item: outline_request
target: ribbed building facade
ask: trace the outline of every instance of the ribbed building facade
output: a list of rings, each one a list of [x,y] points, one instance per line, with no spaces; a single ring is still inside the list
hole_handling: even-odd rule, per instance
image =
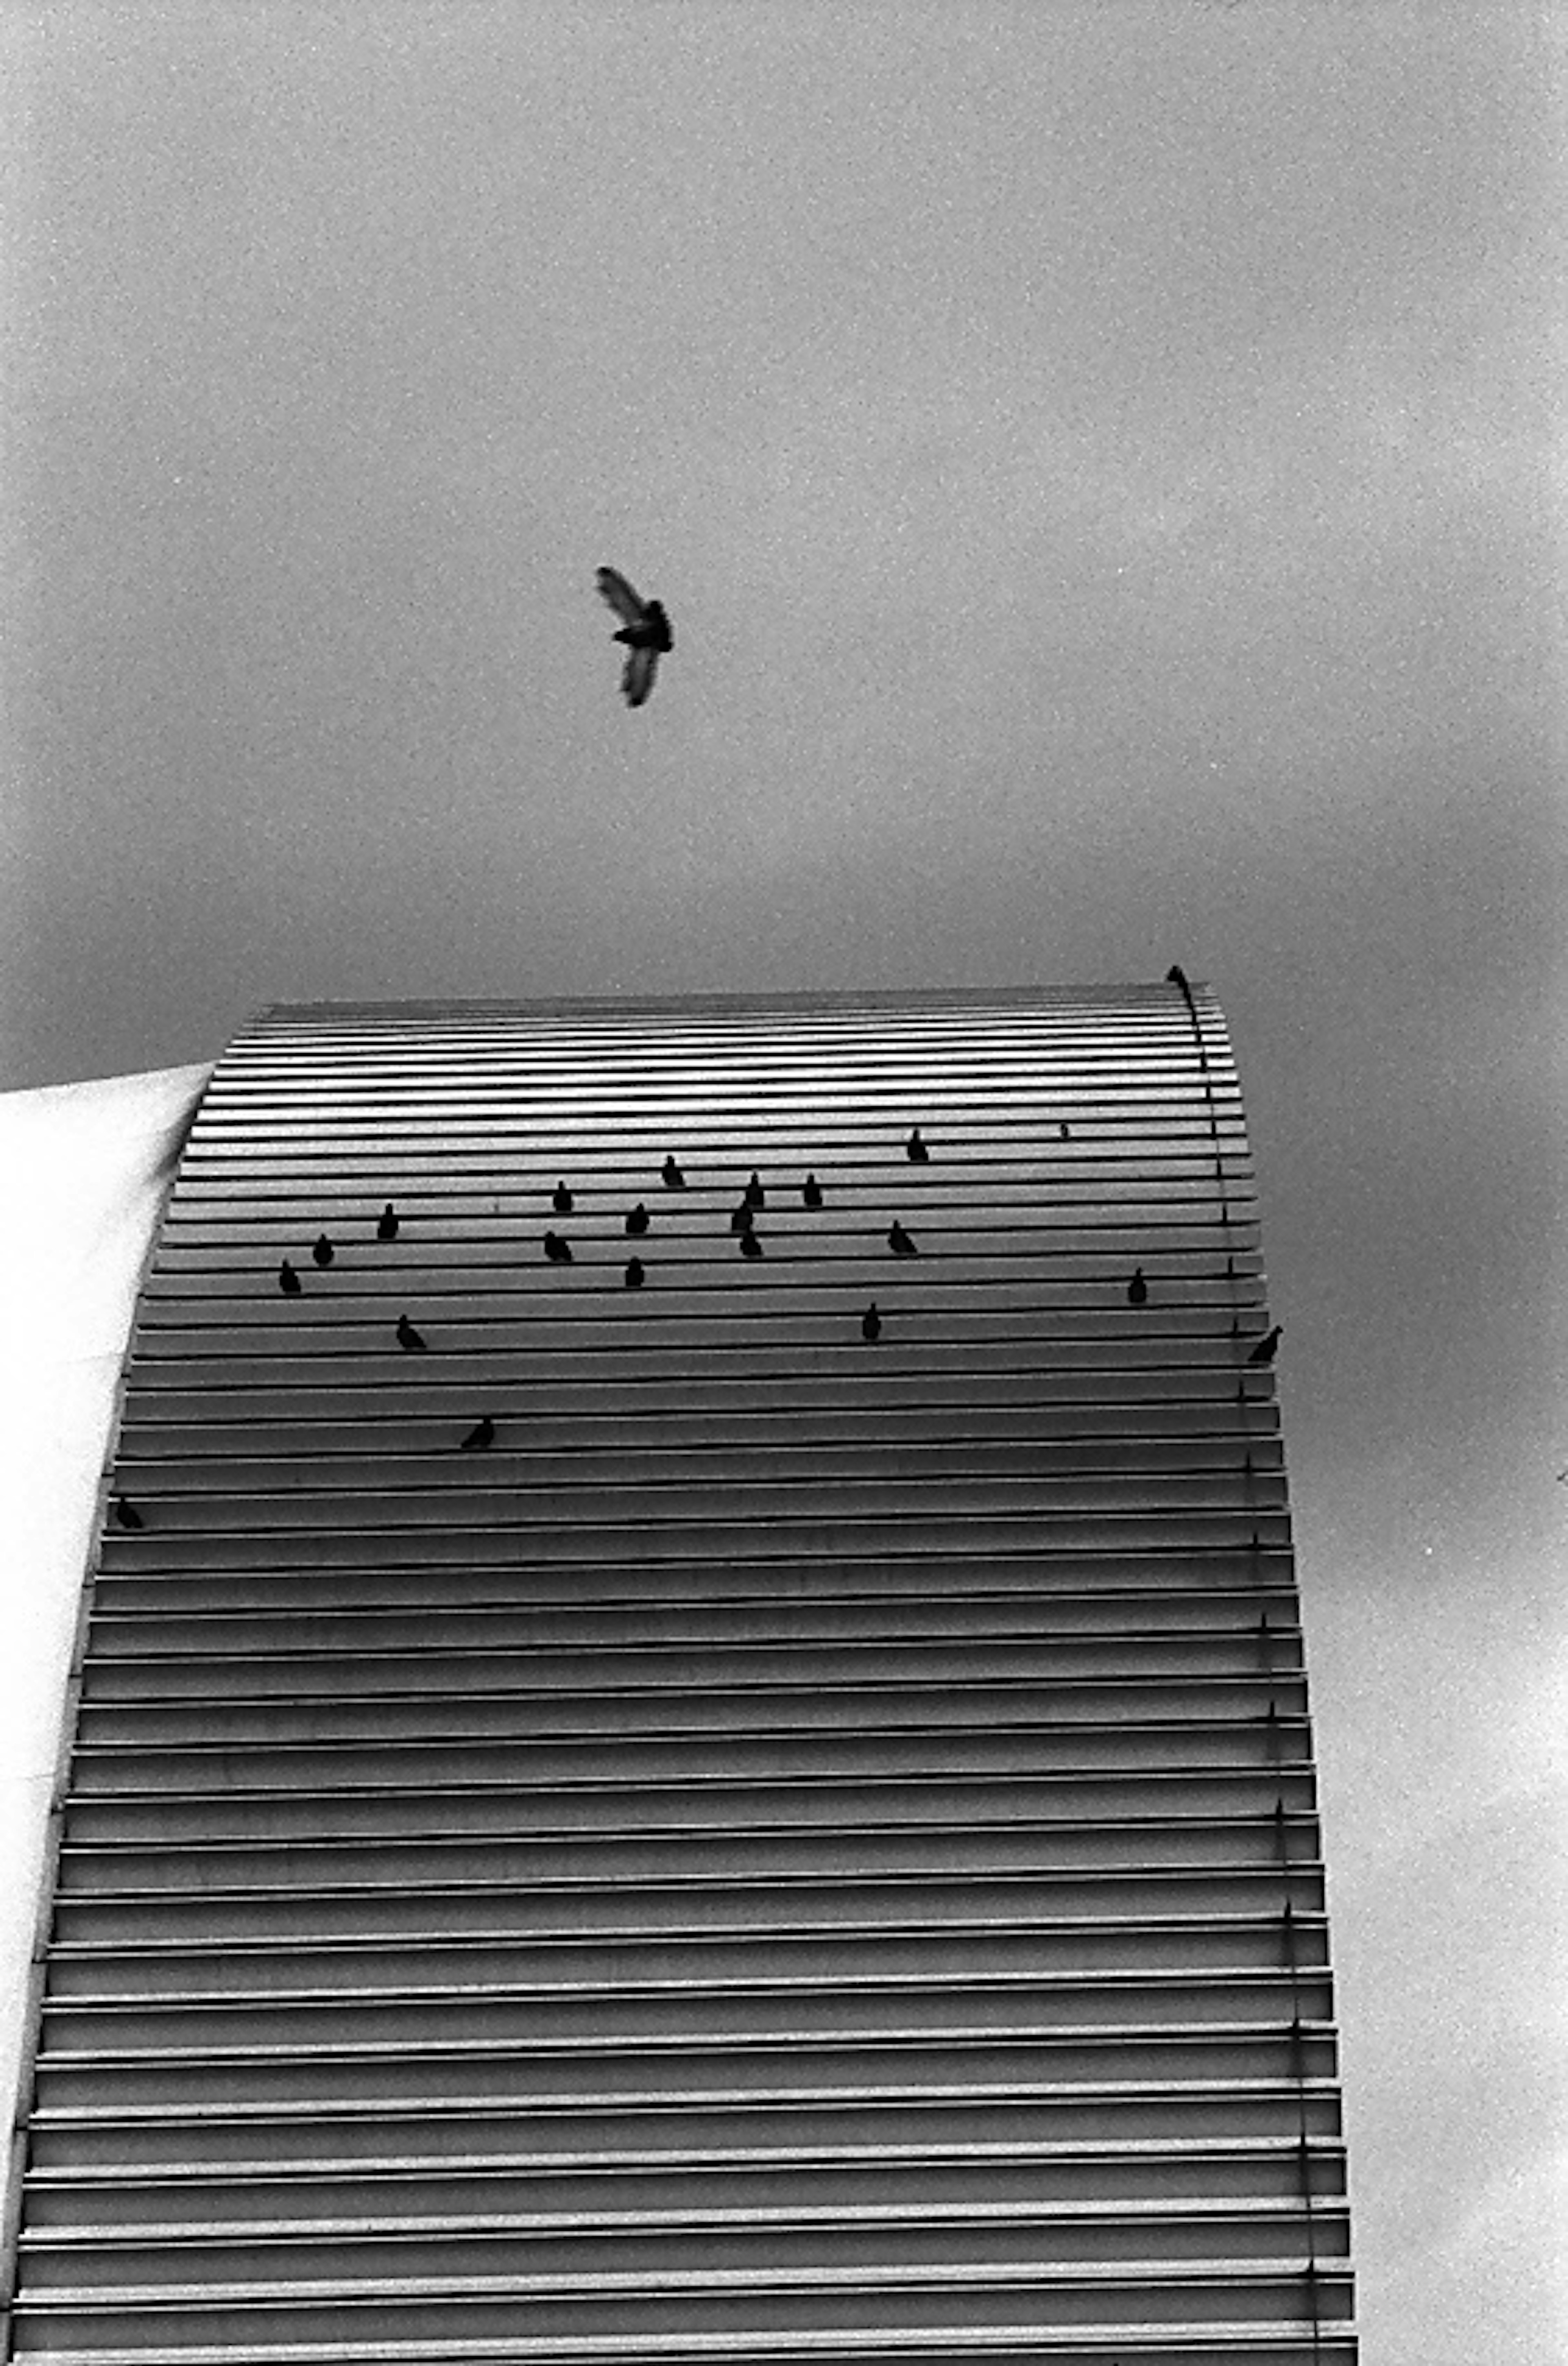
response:
[[[1213,997],[1175,984],[914,997],[275,1008],[233,1043],[203,1099],[141,1292],[83,1622],[8,2243],[14,2359],[457,2361],[966,2366],[1347,2366],[1355,2358],[1336,2051],[1308,1704],[1251,1168],[1232,1055]]]

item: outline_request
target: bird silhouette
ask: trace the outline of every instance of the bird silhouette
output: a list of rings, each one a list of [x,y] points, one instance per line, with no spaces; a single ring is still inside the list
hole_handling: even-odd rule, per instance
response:
[[[922,1138],[919,1127],[916,1125],[912,1130],[905,1144],[907,1156],[911,1162],[923,1163],[929,1160],[930,1155],[929,1147]]]
[[[460,1441],[460,1449],[466,1451],[481,1451],[489,1448],[496,1436],[496,1427],[492,1419],[487,1414]]]
[[[824,1196],[815,1173],[809,1173],[806,1178],[802,1189],[803,1203],[808,1208],[820,1209],[824,1203]]]
[[[129,1498],[122,1495],[115,1499],[114,1515],[118,1527],[128,1530],[139,1530],[145,1527],[143,1516]]]
[[[1070,1140],[1070,1129],[1066,1121],[1060,1121],[1058,1128],[1059,1138],[1064,1141]]]
[[[428,1344],[407,1315],[403,1313],[400,1316],[396,1330],[396,1335],[400,1347],[409,1352],[425,1352]]]
[[[625,1269],[624,1278],[625,1286],[631,1289],[642,1288],[646,1279],[646,1268],[638,1257],[633,1256],[628,1261]]]
[[[660,1171],[663,1184],[667,1189],[682,1189],[685,1187],[685,1176],[672,1155],[666,1157]]]
[[[572,1261],[572,1253],[570,1243],[553,1232],[547,1230],[543,1239],[544,1253],[547,1259],[554,1264]]]
[[[333,1263],[335,1255],[332,1243],[323,1232],[313,1244],[311,1251],[312,1259],[318,1267],[324,1268]]]
[[[552,1204],[555,1213],[565,1214],[571,1212],[574,1203],[573,1195],[563,1179],[558,1182],[552,1197]]]
[[[874,1343],[880,1338],[883,1324],[874,1301],[870,1304],[862,1317],[861,1331],[863,1339],[869,1343]]]
[[[919,1254],[918,1245],[899,1221],[894,1220],[887,1235],[888,1246],[895,1256],[908,1257]]]
[[[380,1241],[387,1242],[397,1238],[400,1227],[400,1221],[392,1204],[389,1202],[385,1206],[377,1226],[377,1236]]]
[[[1167,982],[1176,986],[1190,1002],[1191,1001],[1191,987],[1184,971],[1179,964],[1173,963],[1168,970],[1166,975]]]
[[[746,1258],[754,1260],[763,1257],[764,1251],[761,1240],[754,1231],[748,1231],[740,1235],[739,1242],[739,1253]]]
[[[1282,1325],[1276,1325],[1255,1343],[1247,1358],[1248,1365],[1264,1366],[1273,1363],[1282,1335]]]
[[[639,1201],[628,1211],[625,1221],[625,1229],[627,1234],[636,1236],[645,1234],[649,1229],[649,1216],[645,1205]]]
[[[733,1234],[748,1234],[754,1228],[754,1210],[748,1200],[744,1199],[730,1211],[729,1229]]]
[[[1126,1294],[1129,1304],[1141,1307],[1147,1301],[1148,1290],[1142,1268],[1136,1268],[1128,1286]]]
[[[653,688],[659,655],[671,651],[674,638],[664,608],[657,599],[644,602],[624,577],[609,567],[599,568],[596,580],[600,594],[622,620],[623,628],[612,637],[628,649],[620,688],[630,708],[645,704]]]
[[[302,1283],[299,1274],[288,1258],[285,1256],[282,1260],[278,1271],[278,1287],[285,1296],[299,1296],[302,1291]]]
[[[765,1192],[757,1170],[753,1169],[743,1194],[744,1203],[756,1211],[765,1206]]]

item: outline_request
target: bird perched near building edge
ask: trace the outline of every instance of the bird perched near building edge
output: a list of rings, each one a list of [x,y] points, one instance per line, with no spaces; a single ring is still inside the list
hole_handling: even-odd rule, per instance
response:
[[[881,1335],[882,1323],[877,1307],[874,1301],[867,1308],[862,1318],[861,1332],[863,1339],[868,1343],[874,1343]]]
[[[1276,1325],[1259,1339],[1251,1349],[1247,1359],[1248,1365],[1260,1366],[1271,1364],[1277,1353],[1282,1333],[1282,1325]]]
[[[403,1313],[400,1316],[396,1328],[396,1335],[400,1347],[408,1352],[424,1352],[428,1344],[407,1315]]]
[[[620,687],[628,705],[635,708],[647,701],[653,686],[659,656],[673,649],[673,637],[664,608],[657,600],[644,602],[623,576],[609,567],[600,567],[596,579],[599,593],[622,619],[623,628],[612,637],[626,647],[628,652]]]
[[[385,1206],[377,1226],[377,1238],[382,1241],[389,1241],[397,1237],[400,1226],[400,1222],[392,1203],[389,1202]]]
[[[299,1276],[289,1259],[286,1256],[281,1261],[277,1278],[279,1289],[284,1295],[298,1296],[302,1293],[302,1285]]]
[[[482,1451],[489,1448],[497,1434],[494,1421],[487,1414],[459,1442],[461,1451]]]
[[[1148,1295],[1147,1284],[1142,1268],[1138,1267],[1134,1270],[1127,1288],[1126,1295],[1128,1302],[1134,1306],[1141,1306],[1146,1302]]]
[[[895,1256],[908,1257],[918,1254],[918,1244],[897,1218],[890,1226],[887,1237],[888,1245]]]

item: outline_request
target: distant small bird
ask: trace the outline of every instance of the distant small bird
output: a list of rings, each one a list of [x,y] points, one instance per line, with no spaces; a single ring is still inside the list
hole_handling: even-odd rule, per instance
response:
[[[1248,1365],[1264,1366],[1273,1363],[1282,1335],[1282,1325],[1275,1325],[1254,1345],[1247,1358]]]
[[[754,1260],[763,1257],[764,1251],[761,1240],[754,1231],[748,1231],[740,1235],[739,1242],[739,1252],[744,1257]]]
[[[752,1209],[759,1210],[765,1206],[765,1192],[757,1170],[753,1170],[743,1194],[744,1202]]]
[[[1066,1121],[1060,1121],[1058,1128],[1059,1138],[1064,1141],[1070,1140],[1070,1129]]]
[[[1136,1268],[1128,1286],[1126,1295],[1129,1303],[1134,1306],[1142,1306],[1147,1301],[1148,1289],[1142,1267]]]
[[[646,1279],[646,1269],[640,1259],[634,1255],[628,1261],[625,1269],[624,1278],[625,1286],[631,1289],[642,1288]]]
[[[596,578],[599,593],[622,619],[623,628],[613,636],[615,641],[626,647],[628,653],[620,686],[628,706],[635,708],[646,702],[653,688],[659,655],[672,651],[673,637],[665,610],[657,599],[644,602],[624,577],[609,567],[600,567]]]
[[[809,1173],[806,1178],[802,1189],[803,1203],[808,1208],[818,1209],[825,1203],[822,1189],[814,1173]]]
[[[115,1518],[118,1526],[127,1530],[140,1530],[145,1527],[143,1516],[129,1498],[122,1495],[116,1499],[114,1508]]]
[[[923,1163],[929,1160],[930,1155],[928,1146],[922,1138],[919,1127],[916,1125],[912,1130],[905,1144],[907,1156],[911,1162]]]
[[[881,1337],[883,1324],[874,1301],[870,1304],[862,1317],[861,1333],[863,1339],[869,1343],[874,1343]]]
[[[570,1243],[553,1232],[547,1230],[543,1239],[544,1253],[547,1259],[554,1263],[572,1262],[572,1253]]]
[[[282,1259],[278,1271],[278,1287],[285,1296],[299,1296],[302,1291],[302,1283],[299,1274],[289,1259],[286,1256]]]
[[[460,1449],[466,1451],[481,1451],[489,1448],[496,1435],[496,1427],[492,1419],[487,1414],[460,1441]]]
[[[743,1199],[731,1211],[729,1219],[729,1230],[735,1234],[747,1234],[754,1229],[755,1212],[749,1201]]]
[[[627,1234],[635,1236],[646,1234],[649,1227],[649,1216],[645,1205],[639,1201],[628,1211],[625,1221],[625,1229]]]
[[[573,1195],[564,1180],[559,1180],[556,1188],[552,1199],[552,1205],[555,1212],[565,1215],[572,1211],[574,1203]]]
[[[405,1313],[400,1316],[396,1330],[396,1335],[400,1347],[410,1352],[424,1352],[427,1348],[427,1343]]]
[[[335,1253],[328,1236],[323,1233],[318,1236],[311,1249],[312,1259],[318,1267],[325,1268],[333,1262]]]
[[[908,1257],[919,1254],[917,1243],[898,1220],[895,1220],[889,1229],[887,1236],[888,1246],[895,1256]]]
[[[1167,982],[1176,986],[1190,1003],[1191,997],[1191,989],[1185,973],[1179,964],[1173,963],[1166,973]]]
[[[389,1202],[385,1206],[377,1226],[377,1236],[380,1241],[387,1242],[396,1239],[400,1227],[400,1221],[392,1204]]]
[[[660,1169],[663,1185],[669,1189],[682,1189],[685,1187],[685,1176],[672,1155],[669,1155]]]

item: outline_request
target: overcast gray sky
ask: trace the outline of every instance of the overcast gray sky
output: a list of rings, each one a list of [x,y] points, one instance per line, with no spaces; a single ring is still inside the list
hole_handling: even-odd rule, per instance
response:
[[[1325,1792],[1368,2357],[1389,2366],[1540,2366],[1568,2307],[1551,2259],[1568,2219],[1561,1829],[1568,1681],[1557,1649],[1568,1500],[1562,1231],[1565,861],[1562,443],[1565,9],[1325,0],[795,7],[760,5],[91,6],[3,14],[6,1003],[9,1087],[204,1060],[271,997],[920,986],[1158,976],[1173,958],[1219,987],[1240,1052],[1262,1178]],[[627,714],[592,570],[606,561],[667,602],[678,641],[648,708]]]

